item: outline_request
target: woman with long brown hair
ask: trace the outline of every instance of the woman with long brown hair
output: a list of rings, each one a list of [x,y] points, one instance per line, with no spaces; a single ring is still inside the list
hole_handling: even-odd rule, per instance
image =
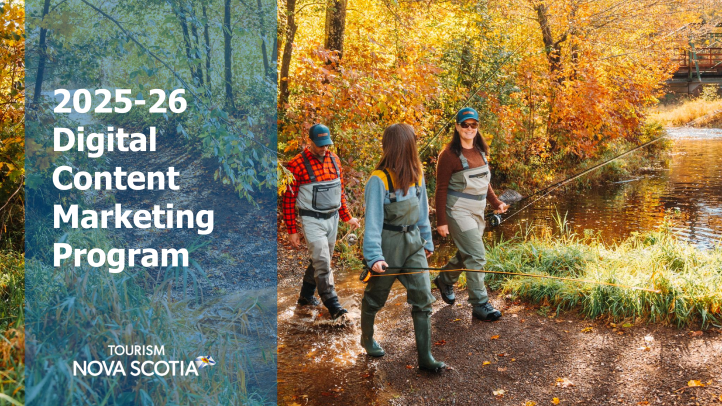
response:
[[[363,252],[365,260],[375,277],[371,277],[365,289],[361,309],[361,344],[370,356],[382,357],[385,352],[374,338],[374,324],[376,313],[384,306],[393,283],[397,278],[407,290],[407,301],[412,307],[411,311],[414,327],[420,369],[437,372],[445,368],[445,364],[434,359],[431,353],[431,305],[434,300],[432,296],[428,271],[421,273],[409,273],[402,268],[428,268],[427,258],[433,251],[426,187],[421,164],[416,147],[416,138],[413,128],[406,124],[394,124],[385,129],[382,140],[383,155],[366,185],[365,192],[366,215]],[[401,269],[392,271],[401,275],[384,276],[387,266]]]
[[[484,212],[487,201],[499,213],[505,212],[508,206],[497,198],[489,183],[491,174],[488,162],[489,147],[478,131],[479,114],[471,107],[461,109],[457,114],[455,130],[451,141],[439,157],[437,167],[436,205],[437,211],[437,231],[443,237],[451,235],[458,250],[456,255],[443,267],[448,270],[464,268],[476,270],[483,270],[486,263],[485,250],[482,238],[485,225]],[[485,274],[480,272],[466,272],[469,303],[473,306],[472,316],[483,321],[496,321],[503,315],[490,304],[484,281]],[[452,304],[456,301],[453,287],[462,271],[440,273],[434,282],[440,291],[442,299],[448,304]]]

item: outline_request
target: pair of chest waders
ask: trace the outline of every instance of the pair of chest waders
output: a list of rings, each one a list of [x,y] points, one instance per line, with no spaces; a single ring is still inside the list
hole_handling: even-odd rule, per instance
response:
[[[423,369],[437,371],[445,367],[444,363],[435,360],[431,354],[431,305],[435,300],[432,294],[428,272],[403,275],[371,278],[365,288],[361,309],[361,344],[370,356],[382,356],[386,353],[373,338],[375,316],[384,305],[394,282],[397,278],[407,290],[407,301],[412,307],[411,313],[414,327],[418,355],[419,367]],[[420,185],[416,183],[416,195],[405,200],[397,201],[395,189],[390,175],[384,170],[390,195],[390,203],[384,205],[384,221],[381,238],[381,247],[385,261],[392,267],[428,268],[428,265],[424,249],[424,241],[417,226],[420,213]],[[407,273],[402,270],[393,273]]]
[[[308,158],[304,152],[303,157],[305,168],[312,182],[300,185],[297,200],[297,205],[302,221],[302,229],[306,239],[311,259],[310,264],[306,270],[303,280],[302,297],[313,297],[316,287],[323,302],[337,297],[334,287],[334,281],[331,266],[331,260],[337,236],[339,215],[338,211],[341,207],[342,188],[339,167],[334,156],[329,155],[335,169],[336,179],[325,181],[318,181]]]
[[[451,175],[447,193],[446,212],[448,220],[449,232],[458,250],[455,256],[445,265],[444,269],[457,269],[464,268],[478,270],[484,269],[486,263],[485,250],[482,238],[485,226],[484,215],[486,204],[486,197],[491,175],[485,153],[481,152],[485,165],[475,168],[469,168],[468,160],[464,157],[463,152],[459,154],[463,169]],[[476,307],[488,302],[488,295],[484,282],[485,274],[480,272],[467,272],[466,277],[469,303]],[[462,271],[456,272],[441,272],[438,277],[444,285],[451,286],[457,282]]]

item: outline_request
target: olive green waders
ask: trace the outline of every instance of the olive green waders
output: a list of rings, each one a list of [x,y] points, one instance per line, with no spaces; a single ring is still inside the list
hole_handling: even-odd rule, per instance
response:
[[[445,364],[434,359],[431,353],[431,305],[435,299],[431,293],[430,281],[428,272],[394,276],[384,276],[372,277],[365,288],[361,309],[361,344],[370,356],[384,356],[384,351],[373,338],[375,316],[384,305],[395,280],[398,279],[407,290],[407,301],[412,307],[411,313],[413,321],[420,369],[436,371],[443,369]],[[392,267],[428,268],[428,264],[423,247],[425,242],[421,237],[419,229],[416,225],[419,219],[419,203],[418,194],[406,200],[396,201],[394,192],[391,192],[391,203],[384,205],[384,223],[382,233],[382,250],[385,261]],[[395,191],[391,178],[385,171],[390,191]],[[404,273],[408,271],[400,270],[393,273]]]
[[[484,269],[486,263],[485,250],[482,238],[485,226],[484,211],[486,204],[486,196],[491,175],[485,153],[481,152],[485,165],[475,168],[469,168],[467,159],[460,152],[459,157],[462,163],[463,170],[452,174],[447,195],[446,212],[449,224],[449,232],[458,250],[455,256],[443,268],[448,269],[457,269],[464,268],[478,270]],[[485,274],[480,272],[467,272],[466,277],[469,303],[476,309],[488,302],[488,295],[484,282]],[[439,274],[438,279],[444,285],[451,286],[457,282],[462,271],[456,272],[443,272]]]

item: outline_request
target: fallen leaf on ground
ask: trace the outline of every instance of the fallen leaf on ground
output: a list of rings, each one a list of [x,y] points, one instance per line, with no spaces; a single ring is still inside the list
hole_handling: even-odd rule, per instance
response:
[[[567,388],[571,386],[575,386],[574,383],[567,378],[566,377],[564,378],[557,378],[556,381],[557,382],[556,385],[561,387],[563,388]]]
[[[687,387],[703,387],[705,386],[701,381],[697,380],[690,380],[687,385],[689,386]]]
[[[496,369],[500,372],[504,372],[508,369],[505,367],[499,367]]]
[[[457,319],[453,319],[452,322],[462,321],[461,320],[460,318],[455,318]]]
[[[330,391],[338,393],[340,393],[344,391],[344,389],[340,388],[334,388],[330,389]]]
[[[638,350],[645,351],[651,351],[651,348],[646,346],[642,347],[639,347]]]
[[[654,337],[650,335],[648,335],[644,337],[645,341],[650,342],[654,341]]]
[[[703,332],[701,331],[694,331],[689,334],[693,337],[699,337],[703,335]]]
[[[621,327],[625,328],[629,328],[633,326],[631,323],[626,323]]]
[[[495,336],[491,336],[490,339],[493,340],[499,339],[500,336],[498,335],[493,335]]]
[[[441,346],[445,345],[446,344],[446,340],[441,340],[436,342],[435,341],[434,345]]]
[[[556,397],[552,399],[551,403],[555,405],[558,405],[560,402],[559,398],[556,398]]]
[[[532,401],[526,401],[525,404],[525,406],[536,406],[537,404],[536,402]]]
[[[497,354],[497,356],[502,357],[504,357],[508,354],[504,353],[499,353],[501,354]]]
[[[721,395],[720,394],[718,398],[722,403],[722,394]]]
[[[482,365],[489,365],[492,363],[489,361],[484,361]]]
[[[650,403],[647,401],[641,401],[636,404],[639,406],[649,405]]]
[[[499,390],[493,391],[493,395],[498,397],[500,398],[504,396],[505,392],[505,390],[501,389]]]
[[[511,361],[514,362],[517,360],[514,358],[512,358]]]
[[[593,332],[593,328],[591,327],[586,327],[582,329],[581,332],[585,333],[589,333]]]
[[[408,369],[412,369],[415,368],[411,365],[406,365],[406,368]]]

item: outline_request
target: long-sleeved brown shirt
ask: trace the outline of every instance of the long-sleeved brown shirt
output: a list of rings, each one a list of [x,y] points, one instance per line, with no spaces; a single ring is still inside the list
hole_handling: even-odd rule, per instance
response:
[[[464,170],[460,158],[452,151],[448,147],[442,151],[439,157],[437,165],[436,190],[436,194],[435,199],[436,205],[437,227],[448,224],[445,207],[446,207],[447,192],[450,179],[452,174]],[[470,168],[475,168],[485,165],[481,153],[475,148],[468,149],[462,148],[462,153],[467,160]],[[498,198],[489,183],[488,191],[486,196],[487,202],[496,210],[502,203]]]

